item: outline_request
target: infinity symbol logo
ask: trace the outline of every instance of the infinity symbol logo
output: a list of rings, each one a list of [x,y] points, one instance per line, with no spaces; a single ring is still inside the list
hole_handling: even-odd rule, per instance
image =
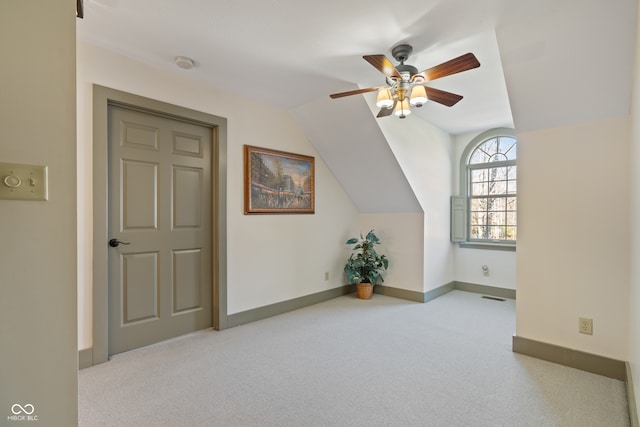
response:
[[[27,404],[23,406],[19,404],[15,404],[11,406],[11,411],[14,415],[18,415],[22,413],[29,415],[33,414],[35,410],[34,406],[31,404]]]

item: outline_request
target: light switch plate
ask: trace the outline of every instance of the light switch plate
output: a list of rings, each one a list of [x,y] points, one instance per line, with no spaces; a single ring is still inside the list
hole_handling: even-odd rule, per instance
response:
[[[47,170],[47,166],[5,163],[0,163],[0,200],[48,200]]]

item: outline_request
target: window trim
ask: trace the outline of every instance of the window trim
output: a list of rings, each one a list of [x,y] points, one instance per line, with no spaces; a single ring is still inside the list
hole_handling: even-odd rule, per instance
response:
[[[460,247],[469,248],[486,249],[516,251],[517,240],[512,243],[505,241],[499,241],[493,242],[489,240],[470,240],[469,237],[469,180],[467,173],[469,167],[468,162],[473,151],[481,144],[490,139],[500,137],[510,137],[516,139],[518,144],[516,133],[514,129],[503,127],[488,130],[479,134],[470,141],[465,148],[460,158],[459,175],[460,194],[465,200],[464,225],[464,241],[457,241]],[[498,166],[502,163],[512,162],[510,161],[491,162]],[[476,166],[472,164],[471,168]]]

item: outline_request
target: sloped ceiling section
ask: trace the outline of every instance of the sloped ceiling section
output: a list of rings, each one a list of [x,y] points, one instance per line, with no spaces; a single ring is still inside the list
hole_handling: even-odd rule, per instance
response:
[[[630,113],[637,2],[629,0],[601,1],[591,0],[578,2],[572,0],[558,2],[532,10],[526,15],[514,16],[495,29],[501,56],[503,69],[516,130],[521,132],[608,118],[624,116]]]
[[[462,95],[463,99],[452,107],[446,107],[435,102],[427,102],[422,108],[412,108],[412,118],[417,117],[451,134],[455,134],[501,127],[512,127],[513,123],[507,90],[505,83],[495,31],[493,29],[468,36],[432,51],[418,52],[412,62],[420,69],[442,63],[467,52],[473,52],[480,63],[480,67],[433,81],[428,86]],[[379,120],[379,123],[386,123],[394,119]],[[375,97],[371,97],[371,105],[375,104]]]
[[[422,212],[420,205],[384,136],[377,125],[368,105],[362,96],[345,97],[338,102],[327,97],[290,110],[291,115],[316,149],[322,158],[350,196],[361,213]]]

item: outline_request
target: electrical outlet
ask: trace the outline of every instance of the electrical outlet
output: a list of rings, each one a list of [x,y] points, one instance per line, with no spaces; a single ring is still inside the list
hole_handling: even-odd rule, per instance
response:
[[[481,267],[482,271],[482,275],[485,276],[489,276],[489,269],[487,265],[484,265]]]
[[[327,281],[329,280],[329,272],[325,272],[324,275],[324,280]]]
[[[589,318],[584,318],[580,317],[579,320],[579,333],[590,335],[593,335],[593,319]]]

